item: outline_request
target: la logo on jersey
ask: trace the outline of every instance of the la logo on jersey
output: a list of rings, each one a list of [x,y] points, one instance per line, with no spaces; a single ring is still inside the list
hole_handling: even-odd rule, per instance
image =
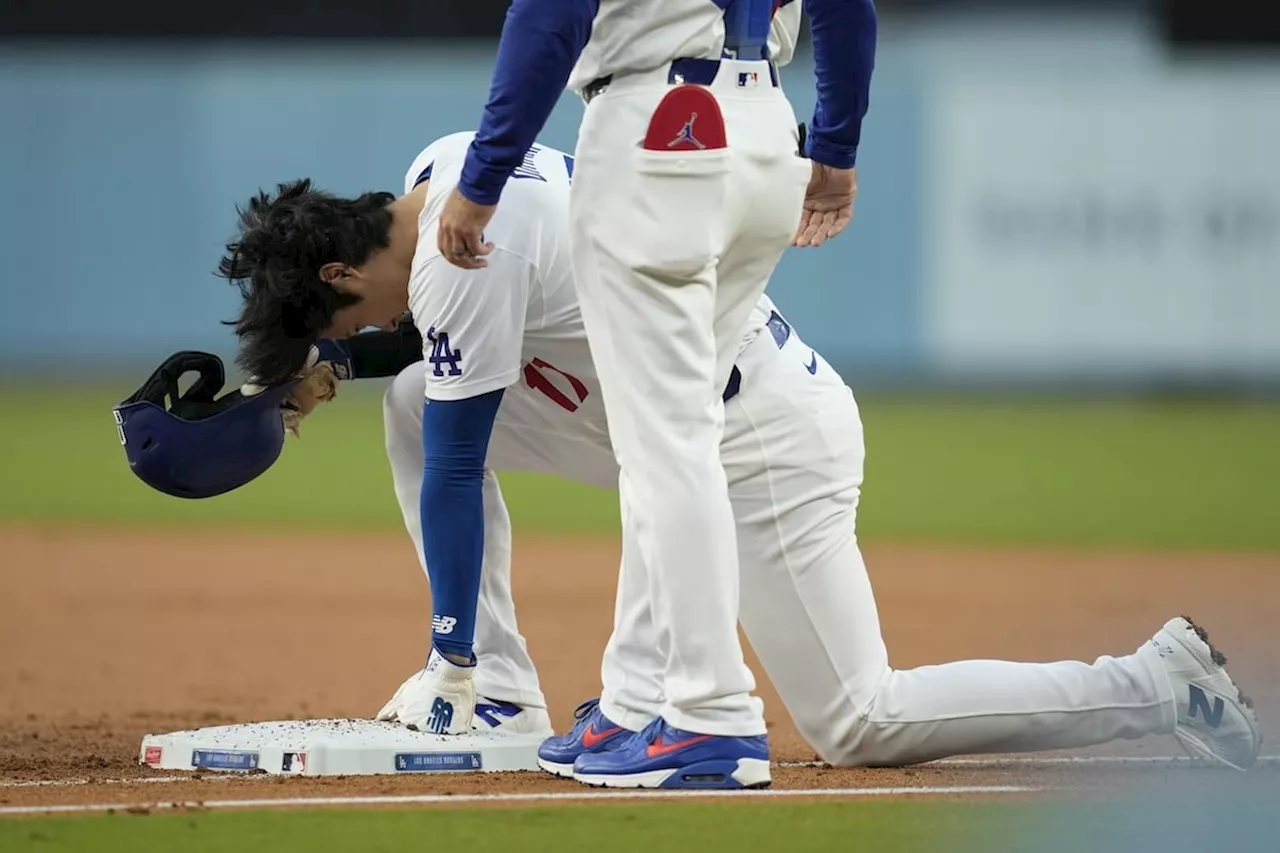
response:
[[[461,362],[463,354],[461,349],[453,349],[450,344],[448,332],[438,332],[434,326],[427,331],[427,339],[433,345],[428,361],[433,367],[433,375],[437,377],[444,377],[446,364],[448,368],[448,376],[462,376]]]

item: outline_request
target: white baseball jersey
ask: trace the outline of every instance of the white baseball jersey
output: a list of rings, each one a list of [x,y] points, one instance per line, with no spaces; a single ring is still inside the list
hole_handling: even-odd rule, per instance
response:
[[[777,9],[771,25],[768,45],[771,59],[778,65],[785,65],[791,61],[799,38],[802,10],[802,0],[794,0]]]
[[[578,305],[569,256],[566,222],[573,160],[568,154],[549,147],[534,146],[509,183],[484,237],[496,245],[485,270],[464,270],[449,263],[438,251],[436,241],[437,218],[458,179],[473,133],[463,132],[438,139],[420,153],[404,177],[406,194],[429,173],[428,193],[419,221],[419,239],[411,274],[409,301],[414,320],[423,337],[428,399],[463,400],[516,384],[541,393],[546,402],[574,415],[575,421],[606,437],[607,426],[597,378]],[[764,326],[774,305],[763,296],[752,312],[743,337],[744,345]]]
[[[721,59],[725,38],[723,11],[710,0],[601,0],[589,40],[575,65],[568,84],[570,90],[577,91],[598,78],[627,71],[634,72],[654,69],[677,58]],[[790,62],[798,36],[801,12],[800,0],[779,7],[772,23],[769,42],[772,57],[780,64]]]

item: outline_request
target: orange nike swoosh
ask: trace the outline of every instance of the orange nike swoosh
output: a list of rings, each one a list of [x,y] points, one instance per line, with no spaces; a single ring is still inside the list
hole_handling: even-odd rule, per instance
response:
[[[712,735],[701,735],[692,738],[672,743],[665,743],[661,741],[656,741],[648,746],[646,752],[647,757],[654,758],[669,754],[689,746],[711,739]]]
[[[584,745],[589,749],[594,747],[604,740],[621,731],[623,727],[614,727],[601,732],[596,730],[594,724],[585,730],[582,737]]]

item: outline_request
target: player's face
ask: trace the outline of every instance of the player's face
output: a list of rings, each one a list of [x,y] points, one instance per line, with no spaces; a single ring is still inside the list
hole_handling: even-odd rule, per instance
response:
[[[331,263],[321,270],[321,276],[338,291],[357,297],[359,301],[336,312],[332,324],[324,333],[325,338],[347,338],[368,327],[394,329],[400,317],[408,311],[408,293],[405,275],[392,260],[389,252],[377,252],[360,268]]]
[[[362,302],[344,308],[335,313],[332,325],[322,333],[322,337],[329,339],[342,339],[352,337],[365,328],[376,327],[389,331],[394,330],[403,311],[388,320],[381,311],[377,312],[371,311],[366,303]]]

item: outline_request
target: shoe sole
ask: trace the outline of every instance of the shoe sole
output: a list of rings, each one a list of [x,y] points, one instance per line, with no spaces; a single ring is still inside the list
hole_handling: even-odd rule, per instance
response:
[[[700,762],[683,767],[669,768],[633,774],[589,774],[575,773],[574,778],[581,783],[595,787],[626,788],[658,788],[672,790],[754,790],[768,788],[771,783],[769,760],[744,758]]]
[[[572,763],[565,764],[551,761],[539,757],[537,760],[538,765],[541,769],[550,774],[562,778],[575,778]]]
[[[1182,616],[1209,653],[1207,662],[1202,651],[1190,644],[1175,632],[1161,630],[1200,662],[1206,671],[1206,675],[1214,675],[1214,668],[1225,677],[1229,685],[1236,692],[1236,697],[1222,696],[1223,700],[1230,700],[1239,707],[1241,715],[1253,734],[1255,744],[1254,759],[1261,747],[1261,735],[1252,701],[1242,691],[1225,669],[1227,656],[1211,644],[1208,632],[1188,617]],[[1174,736],[1189,755],[1224,765],[1243,773],[1247,768],[1224,758],[1213,750],[1211,746],[1195,733],[1180,725],[1175,725]],[[1222,695],[1213,689],[1213,695]]]

